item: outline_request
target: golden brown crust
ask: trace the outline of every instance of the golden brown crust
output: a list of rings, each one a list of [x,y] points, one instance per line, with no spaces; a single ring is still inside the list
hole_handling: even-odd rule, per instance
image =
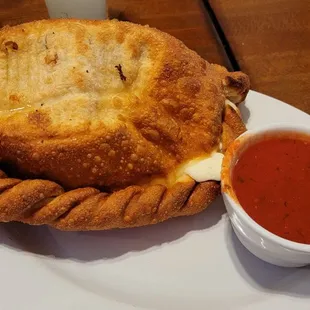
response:
[[[191,215],[203,211],[218,194],[220,187],[218,182],[210,181],[198,184],[188,177],[181,182],[177,183],[172,188],[167,188],[161,185],[151,185],[145,188],[134,186],[109,194],[100,192],[93,188],[85,188],[73,190],[66,192],[56,183],[43,180],[13,180],[8,178],[0,179],[0,188],[5,188],[0,195],[0,222],[19,221],[34,225],[42,225],[46,224],[62,230],[72,231],[101,230],[116,228],[134,227],[158,223],[174,217]]]
[[[249,88],[248,77],[242,73],[230,73],[222,66],[212,65],[184,46],[182,42],[158,30],[129,23],[113,21],[44,20],[13,27],[6,27],[0,31],[0,133],[0,160],[7,161],[26,176],[53,180],[70,189],[88,186],[103,187],[111,191],[133,185],[148,185],[153,178],[164,178],[185,162],[212,152],[219,145],[222,129],[222,118],[226,97],[236,102],[243,99]]]
[[[244,131],[245,127],[239,114],[225,103],[226,98],[237,104],[245,98],[249,88],[249,78],[241,72],[230,73],[223,67],[210,64],[173,37],[152,28],[116,21],[63,20],[38,21],[14,27],[5,27],[0,32],[0,161],[7,162],[21,172],[26,177],[40,177],[53,181],[37,180],[23,180],[8,178],[0,169],[0,221],[19,221],[35,225],[47,224],[62,230],[97,230],[140,226],[161,222],[173,217],[195,214],[206,208],[219,193],[219,182],[210,181],[198,184],[186,176],[181,179],[174,177],[174,172],[186,162],[217,150],[221,141],[224,151],[231,141]]]
[[[240,135],[246,131],[246,128],[241,118],[241,115],[229,105],[226,105],[224,113],[223,121],[222,142],[222,151],[225,152],[231,142],[233,141]]]

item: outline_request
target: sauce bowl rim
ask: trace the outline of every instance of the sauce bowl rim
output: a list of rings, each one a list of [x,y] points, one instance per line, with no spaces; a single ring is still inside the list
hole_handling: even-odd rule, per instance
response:
[[[233,209],[242,220],[247,223],[252,230],[259,235],[273,242],[274,243],[291,250],[302,252],[310,253],[310,244],[299,243],[281,237],[269,231],[253,220],[243,208],[239,202],[233,189],[231,177],[231,172],[234,167],[231,163],[237,159],[238,157],[237,151],[242,152],[240,150],[251,137],[255,136],[259,137],[261,135],[277,132],[282,133],[295,131],[295,132],[307,135],[310,137],[310,126],[304,125],[296,125],[285,123],[274,123],[271,125],[267,125],[248,130],[231,143],[225,153],[222,166],[221,179],[221,185],[222,195],[227,198],[228,202]]]

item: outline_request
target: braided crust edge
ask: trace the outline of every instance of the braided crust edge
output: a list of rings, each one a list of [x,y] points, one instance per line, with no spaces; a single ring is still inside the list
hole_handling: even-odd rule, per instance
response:
[[[92,188],[82,188],[64,192],[63,188],[56,183],[45,180],[23,180],[7,178],[1,172],[0,187],[0,222],[18,221],[34,225],[41,225],[46,224],[61,230],[73,231],[94,230],[102,230],[116,228],[134,227],[158,223],[173,217],[191,215],[199,212],[206,208],[218,195],[220,187],[218,182],[210,181],[199,184],[187,177],[170,188],[160,185],[151,185],[145,188],[138,186],[131,186],[110,194],[104,193]]]

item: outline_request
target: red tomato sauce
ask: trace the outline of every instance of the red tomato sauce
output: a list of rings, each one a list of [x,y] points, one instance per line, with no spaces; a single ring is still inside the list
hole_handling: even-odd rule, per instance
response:
[[[232,179],[232,185],[239,202],[243,208],[253,220],[269,231],[283,238],[297,242],[306,244],[310,244],[310,136],[303,135],[296,133],[285,133],[283,134],[275,134],[253,144],[248,147],[241,155],[233,170]]]

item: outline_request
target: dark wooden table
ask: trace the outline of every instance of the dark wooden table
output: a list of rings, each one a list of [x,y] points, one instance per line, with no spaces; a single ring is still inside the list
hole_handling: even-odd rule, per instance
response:
[[[210,2],[224,30],[241,69],[250,75],[252,88],[282,100],[310,114],[310,0],[302,0],[211,0]]]
[[[202,0],[107,0],[110,18],[117,18],[156,27],[173,35],[181,40],[188,46],[210,62],[219,63],[233,70],[231,55],[241,70],[249,74],[253,89],[278,98],[310,114],[310,0],[213,0],[207,1],[221,27],[233,54],[227,56],[223,43],[214,27],[214,22],[210,17],[210,11],[206,10]],[[2,0],[0,4],[0,25],[19,23],[49,17],[43,0]]]

